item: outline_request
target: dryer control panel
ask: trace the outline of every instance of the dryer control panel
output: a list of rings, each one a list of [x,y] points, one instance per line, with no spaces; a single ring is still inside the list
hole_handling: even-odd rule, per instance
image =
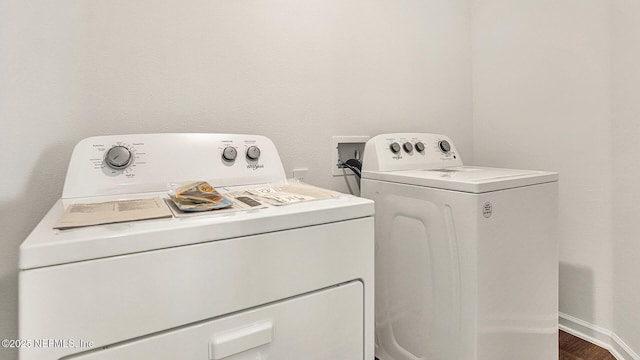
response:
[[[366,143],[363,160],[363,171],[389,171],[444,168],[464,165],[451,139],[444,135],[424,133],[393,133],[391,134],[384,134],[373,137]]]
[[[184,134],[169,133],[165,134],[141,134],[92,137],[83,140],[76,145],[69,164],[62,197],[71,198],[144,192],[165,191],[170,184],[201,180],[207,180],[214,186],[246,185],[281,181],[285,180],[285,173],[279,156],[275,146],[271,140],[263,136],[230,134]]]

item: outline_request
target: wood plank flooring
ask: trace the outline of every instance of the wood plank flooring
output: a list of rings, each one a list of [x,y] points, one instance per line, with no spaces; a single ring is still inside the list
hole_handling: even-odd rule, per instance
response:
[[[608,351],[598,346],[581,339],[563,331],[560,331],[559,338],[559,350],[560,348],[559,360],[616,360]]]

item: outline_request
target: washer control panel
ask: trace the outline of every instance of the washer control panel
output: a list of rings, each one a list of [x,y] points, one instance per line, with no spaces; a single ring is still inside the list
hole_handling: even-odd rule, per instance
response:
[[[164,191],[171,184],[191,181],[206,180],[214,186],[243,185],[283,181],[285,176],[281,161],[274,144],[267,137],[252,135],[220,134],[141,134],[135,135],[101,136],[84,139],[76,145],[70,163],[63,192],[63,198],[70,198],[143,192]]]
[[[384,134],[373,137],[366,143],[363,160],[363,171],[385,171],[442,168],[457,166],[462,166],[462,161],[451,140],[444,135],[424,133],[395,133],[391,134]]]

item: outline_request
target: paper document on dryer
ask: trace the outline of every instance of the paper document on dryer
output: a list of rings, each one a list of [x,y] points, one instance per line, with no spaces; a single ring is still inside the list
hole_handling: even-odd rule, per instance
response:
[[[342,194],[329,190],[320,188],[300,182],[290,182],[286,183],[276,183],[258,187],[246,189],[245,192],[261,199],[271,205],[280,206],[300,202],[313,200],[317,200],[340,197]]]
[[[172,217],[172,213],[164,202],[159,197],[150,199],[138,199],[114,201],[95,203],[82,203],[72,204],[68,206],[54,227],[56,229],[65,229],[95,225],[140,220]]]

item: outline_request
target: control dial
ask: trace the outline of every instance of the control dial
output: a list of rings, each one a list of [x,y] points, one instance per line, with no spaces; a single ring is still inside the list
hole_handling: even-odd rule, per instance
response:
[[[222,156],[223,160],[226,161],[230,162],[235,160],[237,156],[237,149],[231,146],[227,146],[223,151]]]
[[[405,142],[403,145],[403,150],[404,148],[405,152],[410,153],[412,150],[413,152],[413,144],[412,144],[409,142]]]
[[[425,149],[425,145],[421,142],[417,142],[415,145],[415,149],[419,152],[423,152]]]
[[[392,142],[394,143],[390,144],[390,150],[395,154],[399,153],[401,149],[400,145],[396,142]]]
[[[129,149],[124,146],[114,146],[108,150],[105,157],[105,163],[111,168],[117,170],[121,170],[127,168],[131,163],[133,159],[133,155]]]
[[[258,160],[260,156],[260,149],[256,146],[251,146],[247,149],[246,153],[246,157],[250,160]]]
[[[442,152],[447,153],[451,150],[451,147],[448,141],[444,140],[441,140],[438,144],[439,147]]]

